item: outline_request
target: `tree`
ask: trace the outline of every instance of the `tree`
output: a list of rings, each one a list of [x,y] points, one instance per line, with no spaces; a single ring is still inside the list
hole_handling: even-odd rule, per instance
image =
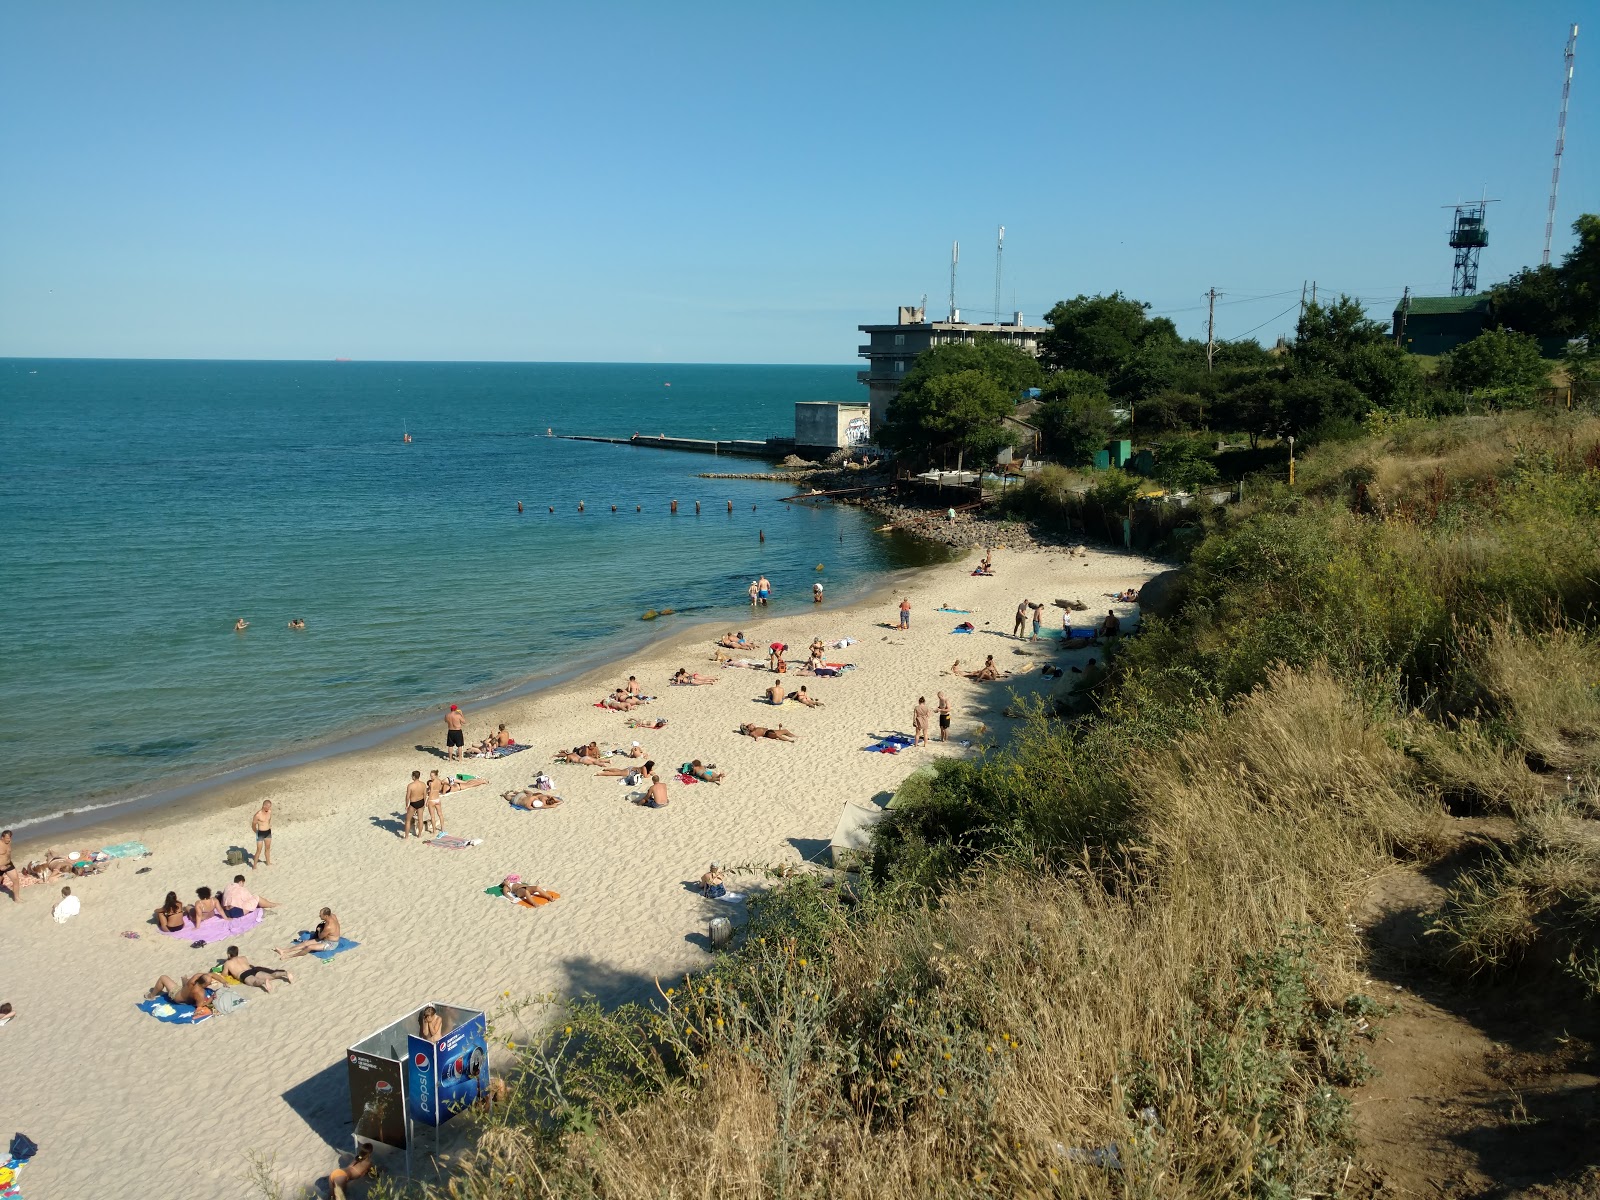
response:
[[[1143,433],[1153,430],[1167,432],[1199,428],[1203,422],[1205,402],[1203,397],[1194,393],[1169,389],[1158,392],[1135,405],[1134,412],[1135,428]]]
[[[1542,359],[1537,339],[1533,335],[1502,329],[1485,330],[1473,339],[1454,348],[1446,357],[1445,374],[1449,385],[1457,389],[1487,392],[1501,400],[1525,403],[1538,389],[1549,387],[1551,366]]]
[[[1083,370],[1109,380],[1145,346],[1164,341],[1178,341],[1174,325],[1164,318],[1151,319],[1146,315],[1149,305],[1114,292],[1109,296],[1078,296],[1070,301],[1058,302],[1045,316],[1052,329],[1040,339],[1044,363],[1053,370]]]
[[[1289,355],[1290,376],[1304,380],[1319,378],[1346,382],[1364,397],[1372,408],[1407,409],[1413,404],[1421,385],[1421,373],[1410,355],[1392,342],[1383,323],[1367,318],[1359,301],[1343,294],[1328,305],[1309,303],[1299,320]]]
[[[1286,426],[1284,403],[1284,373],[1273,371],[1235,377],[1214,402],[1211,424],[1227,431],[1248,434],[1252,448],[1256,448],[1262,436],[1281,436]]]
[[[1206,485],[1216,481],[1218,474],[1212,455],[1203,444],[1193,438],[1169,438],[1157,443],[1152,477],[1169,488],[1180,491],[1194,492]]]
[[[957,470],[968,453],[985,462],[1011,441],[1001,421],[1013,411],[1013,400],[991,376],[973,368],[952,373],[927,376],[903,387],[891,404],[879,439],[894,450],[927,456],[940,447],[954,447],[958,453]]]
[[[1174,338],[1149,339],[1114,376],[1110,389],[1113,396],[1135,402],[1142,401],[1162,392],[1205,393],[1209,387],[1204,342]]]
[[[1493,319],[1502,326],[1540,338],[1600,337],[1600,215],[1582,214],[1571,226],[1578,242],[1558,266],[1541,265],[1518,272],[1506,283],[1491,289]]]
[[[1034,418],[1039,424],[1050,452],[1065,465],[1081,465],[1092,463],[1095,452],[1103,448],[1111,436],[1115,425],[1110,409],[1110,399],[1102,392],[1063,395],[1046,403]]]
[[[1298,377],[1292,376],[1283,384],[1280,394],[1280,432],[1300,437],[1324,427],[1361,420],[1372,407],[1367,397],[1353,384],[1328,375]]]
[[[1013,400],[1027,388],[1042,387],[1045,382],[1045,370],[1031,354],[1017,346],[989,336],[980,335],[973,343],[958,343],[934,346],[918,355],[902,383],[902,389],[919,386],[928,378],[976,369],[988,376]]]

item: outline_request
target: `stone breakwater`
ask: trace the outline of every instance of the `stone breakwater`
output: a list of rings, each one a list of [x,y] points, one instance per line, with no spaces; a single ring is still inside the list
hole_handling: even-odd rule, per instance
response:
[[[866,509],[903,532],[960,548],[1055,549],[1077,543],[1068,539],[1057,537],[1015,519],[1001,519],[979,513],[957,511],[953,522],[944,510],[935,510],[898,504],[885,500],[867,499],[858,502]]]

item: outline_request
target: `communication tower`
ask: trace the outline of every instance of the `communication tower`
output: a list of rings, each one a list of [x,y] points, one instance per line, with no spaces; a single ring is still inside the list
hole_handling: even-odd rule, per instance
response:
[[[1002,323],[1000,310],[1004,235],[1006,229],[1002,224],[998,229],[996,258],[995,279],[994,320],[997,326]]]
[[[1455,252],[1451,294],[1457,296],[1476,294],[1481,251],[1489,243],[1485,217],[1487,204],[1495,202],[1485,199],[1478,202],[1444,207],[1453,207],[1455,215],[1449,243]]]
[[[1542,265],[1549,265],[1562,159],[1567,114],[1574,68],[1575,44],[1579,29],[1575,22],[1571,26],[1564,52],[1564,77],[1556,143],[1542,259]]]
[[[949,322],[954,323],[959,322],[959,313],[956,300],[956,286],[957,268],[959,260],[959,241],[953,241],[952,246],[950,291],[949,296]]]

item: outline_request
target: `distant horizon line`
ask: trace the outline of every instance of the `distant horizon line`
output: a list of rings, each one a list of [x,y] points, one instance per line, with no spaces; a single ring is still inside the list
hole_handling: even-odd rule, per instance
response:
[[[0,362],[171,362],[325,364],[352,365],[358,364],[465,365],[607,365],[630,366],[825,367],[861,368],[858,362],[831,363],[827,362],[803,363],[718,362],[683,360],[575,360],[362,358],[352,357],[316,358],[206,357],[80,355],[0,355]]]

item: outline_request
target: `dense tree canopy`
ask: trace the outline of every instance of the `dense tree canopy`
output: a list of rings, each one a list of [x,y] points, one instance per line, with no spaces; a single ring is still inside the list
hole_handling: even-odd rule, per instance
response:
[[[918,355],[902,383],[903,388],[920,387],[927,379],[974,369],[988,376],[1008,396],[1014,400],[1027,388],[1042,387],[1046,380],[1044,369],[1033,356],[1015,345],[990,337],[981,336],[974,342],[934,346]]]
[[[958,468],[968,455],[981,464],[1011,442],[1001,420],[1013,412],[1014,398],[988,374],[975,368],[927,376],[908,382],[892,402],[879,440],[899,452],[926,458],[945,448],[956,450]]]
[[[1445,376],[1452,387],[1489,393],[1496,400],[1518,402],[1530,399],[1537,390],[1550,385],[1550,366],[1541,356],[1537,339],[1533,335],[1493,328],[1452,350],[1446,357]]]
[[[1421,374],[1411,355],[1393,343],[1384,324],[1367,318],[1359,300],[1343,295],[1329,304],[1310,303],[1297,322],[1296,336],[1289,350],[1289,373],[1298,380],[1335,380],[1349,385],[1364,398],[1370,408],[1407,409],[1414,401],[1421,387]]]
[[[1541,265],[1518,272],[1506,283],[1492,289],[1492,316],[1498,325],[1539,338],[1600,337],[1600,216],[1585,213],[1572,224],[1577,243],[1558,266]]]
[[[1115,292],[1108,296],[1078,296],[1072,300],[1060,302],[1050,309],[1045,319],[1053,327],[1041,338],[1044,363],[1053,370],[1083,370],[1111,380],[1143,349],[1165,342],[1178,342],[1175,328],[1168,319],[1147,317],[1148,305]]]

